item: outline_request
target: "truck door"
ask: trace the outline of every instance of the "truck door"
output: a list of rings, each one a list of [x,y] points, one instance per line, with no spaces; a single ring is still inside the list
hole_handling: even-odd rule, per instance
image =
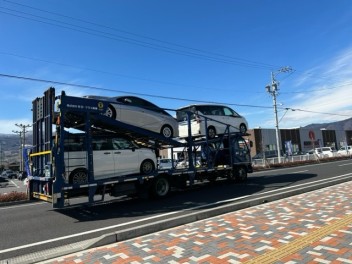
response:
[[[232,141],[233,147],[233,162],[236,163],[246,163],[250,162],[250,152],[248,148],[247,144],[243,138],[241,137],[234,137]]]

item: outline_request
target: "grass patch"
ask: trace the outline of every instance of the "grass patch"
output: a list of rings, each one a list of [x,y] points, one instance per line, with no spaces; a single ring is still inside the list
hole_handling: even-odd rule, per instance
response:
[[[21,201],[28,200],[28,195],[26,193],[22,192],[17,192],[13,191],[13,192],[5,194],[0,194],[0,203],[5,202]]]

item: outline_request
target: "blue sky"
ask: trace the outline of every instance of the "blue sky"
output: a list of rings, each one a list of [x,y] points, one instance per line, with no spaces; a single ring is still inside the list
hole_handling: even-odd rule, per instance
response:
[[[0,133],[10,133],[17,128],[14,123],[32,124],[31,106],[34,99],[41,96],[48,87],[54,86],[58,94],[62,89],[69,95],[78,96],[95,94],[111,96],[134,93],[162,107],[174,109],[190,104],[192,100],[227,104],[247,118],[250,127],[274,128],[274,115],[271,96],[265,91],[265,86],[271,82],[271,71],[280,83],[280,92],[278,96],[280,128],[289,128],[303,126],[312,123],[332,122],[352,117],[352,2],[348,0],[298,0],[294,1],[252,0],[240,1],[210,0],[182,0],[174,1],[152,0],[99,1],[85,0],[0,0],[0,92]],[[59,82],[63,84],[25,80],[21,77]],[[290,66],[293,70],[287,73],[280,72],[281,67]],[[91,86],[95,89],[78,87],[73,85]]]

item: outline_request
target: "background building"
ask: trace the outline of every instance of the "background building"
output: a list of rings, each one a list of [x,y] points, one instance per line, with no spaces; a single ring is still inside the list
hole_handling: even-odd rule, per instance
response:
[[[280,148],[284,153],[288,152],[291,153],[306,152],[314,148],[321,147],[331,147],[337,150],[342,146],[348,145],[352,145],[352,130],[343,131],[341,130],[312,129],[302,128],[295,128],[293,129],[280,129]],[[248,131],[250,135],[248,139],[253,142],[253,146],[251,149],[251,155],[253,156],[264,151],[277,150],[276,143],[276,136],[275,129],[268,129],[256,128]]]

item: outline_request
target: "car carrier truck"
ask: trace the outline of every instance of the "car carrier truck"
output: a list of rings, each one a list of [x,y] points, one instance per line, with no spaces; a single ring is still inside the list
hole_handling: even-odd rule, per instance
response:
[[[190,125],[188,137],[180,138],[166,138],[157,133],[113,119],[105,115],[109,102],[97,99],[69,96],[64,91],[59,95],[55,95],[55,88],[49,88],[42,97],[37,97],[33,102],[33,146],[25,150],[24,161],[28,175],[28,191],[29,199],[39,199],[51,202],[54,208],[62,208],[68,205],[73,197],[83,197],[84,201],[79,204],[92,203],[104,201],[106,193],[115,198],[124,195],[154,196],[160,198],[167,196],[172,188],[185,188],[204,181],[214,181],[221,178],[233,181],[246,181],[248,173],[252,172],[250,153],[248,143],[241,133],[231,133],[229,128],[213,139],[206,136],[193,137]],[[114,174],[114,169],[103,177],[98,176],[98,168],[105,169],[97,163],[97,149],[95,144],[101,142],[102,138],[109,141],[113,140],[114,144],[119,144],[121,138],[127,142],[135,142],[128,148],[131,153],[143,148],[145,158],[149,163],[141,163],[140,170],[136,171],[130,170],[125,173]],[[158,169],[155,162],[161,149],[168,149],[172,157],[177,148],[179,156],[183,158],[183,162],[167,169]],[[130,161],[125,159],[122,163],[116,164],[128,167]],[[80,155],[75,154],[78,148]],[[106,154],[110,153],[108,148]]]

